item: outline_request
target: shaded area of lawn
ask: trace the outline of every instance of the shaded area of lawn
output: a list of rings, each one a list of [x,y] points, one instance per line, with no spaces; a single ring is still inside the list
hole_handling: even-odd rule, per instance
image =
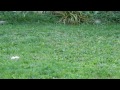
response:
[[[57,24],[25,24],[17,25],[19,24],[13,25],[8,24],[6,25],[1,25],[0,28],[0,67],[0,78],[119,78],[120,59],[120,26],[119,24],[115,25],[116,24],[106,25],[85,25],[85,24],[77,26]],[[20,59],[18,60],[12,60],[9,58],[16,55],[20,57]]]

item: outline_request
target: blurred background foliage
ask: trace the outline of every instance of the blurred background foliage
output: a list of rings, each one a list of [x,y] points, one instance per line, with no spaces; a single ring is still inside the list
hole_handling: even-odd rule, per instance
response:
[[[0,21],[6,21],[12,24],[13,23],[34,23],[32,22],[39,23],[56,23],[73,24],[90,23],[90,24],[99,23],[120,23],[120,11],[0,11]]]

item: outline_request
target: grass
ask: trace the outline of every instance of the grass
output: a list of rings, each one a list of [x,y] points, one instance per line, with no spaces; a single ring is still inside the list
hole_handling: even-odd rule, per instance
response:
[[[72,25],[52,24],[44,24],[34,23],[32,24],[18,24],[14,25],[10,24],[0,25],[0,78],[3,79],[13,78],[16,79],[71,79],[92,79],[97,78],[101,79],[112,78],[120,78],[120,26],[119,24],[93,25],[75,25],[77,26]],[[21,58],[17,60],[13,60],[9,59],[13,56],[17,56],[16,55],[20,57]]]

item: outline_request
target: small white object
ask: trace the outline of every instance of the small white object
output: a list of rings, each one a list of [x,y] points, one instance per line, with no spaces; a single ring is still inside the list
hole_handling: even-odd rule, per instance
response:
[[[6,23],[6,21],[0,21],[0,25],[2,25]]]
[[[95,15],[99,13],[99,11],[95,11],[94,13]]]
[[[11,58],[12,60],[16,59],[16,60],[20,58],[19,56],[12,56]]]
[[[95,22],[96,24],[100,24],[101,22],[101,20],[97,20],[99,19],[95,20]]]

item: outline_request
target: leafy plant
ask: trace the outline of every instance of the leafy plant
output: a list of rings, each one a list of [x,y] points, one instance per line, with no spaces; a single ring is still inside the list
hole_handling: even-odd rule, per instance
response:
[[[87,21],[89,16],[88,13],[83,12],[85,11],[54,11],[56,12],[52,12],[52,13],[57,15],[60,19],[59,22],[61,22],[65,24],[77,24],[82,23]]]

